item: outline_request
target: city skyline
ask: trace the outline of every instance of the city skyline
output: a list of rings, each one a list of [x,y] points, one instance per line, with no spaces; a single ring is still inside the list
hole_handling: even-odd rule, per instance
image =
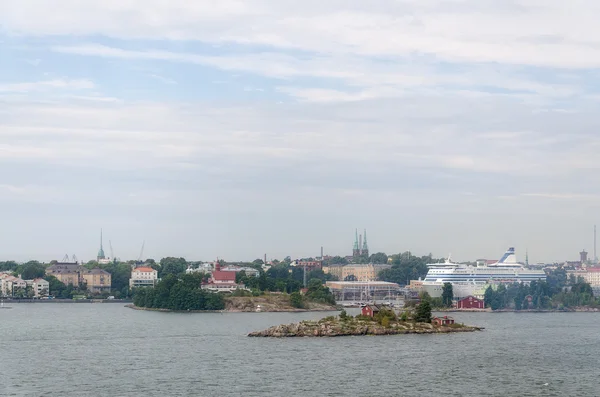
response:
[[[66,253],[89,259],[98,249],[96,231],[103,227],[118,257],[137,259],[143,240],[147,257],[180,256],[205,260],[219,256],[233,259],[318,255],[321,245],[332,254],[351,253],[355,227],[368,229],[370,253],[404,251],[465,259],[500,256],[508,246],[515,246],[519,258],[539,262],[576,259],[582,249],[593,252],[592,230],[600,202],[599,121],[596,112],[599,102],[600,29],[593,18],[600,4],[547,1],[543,6],[521,1],[501,2],[424,0],[345,2],[238,1],[202,2],[145,0],[93,2],[6,0],[0,5],[0,212],[0,258],[57,260]]]
[[[76,259],[81,262],[95,261],[102,252],[102,259],[116,259],[124,261],[152,259],[157,260],[166,257],[183,257],[189,261],[202,261],[209,262],[217,259],[222,259],[232,262],[247,262],[257,259],[263,260],[266,254],[268,262],[275,259],[282,260],[289,255],[294,260],[304,258],[316,258],[320,257],[322,247],[325,256],[357,257],[362,255],[362,252],[356,253],[356,243],[363,235],[358,235],[356,228],[354,243],[351,250],[336,252],[328,252],[324,246],[318,247],[317,253],[294,254],[285,253],[277,255],[277,254],[264,253],[255,257],[233,258],[221,254],[213,257],[207,257],[200,255],[187,256],[174,253],[153,256],[146,251],[146,240],[142,242],[137,255],[132,257],[119,255],[118,251],[113,253],[112,239],[103,240],[103,228],[100,232],[101,243],[96,245],[96,254],[90,255],[89,251],[80,256],[77,252],[67,253],[62,255],[39,258],[31,257],[26,255],[14,257],[0,257],[0,261],[13,260],[20,262],[35,260],[48,263],[53,260],[60,261],[65,258],[71,261]],[[451,257],[454,262],[472,262],[479,259],[498,260],[502,254],[483,255],[472,257],[457,256],[451,252],[444,254],[436,254],[432,252],[419,252],[409,249],[402,249],[388,251],[384,250],[368,251],[369,255],[383,252],[389,256],[409,252],[416,256],[426,256],[431,253],[434,259],[447,258]],[[532,260],[529,249],[520,250],[516,247],[516,256],[519,262],[532,264],[537,263],[559,263],[571,261],[576,263],[583,252],[587,259],[593,263],[595,263],[593,243],[591,249],[584,248],[582,252],[578,251],[576,256],[572,253],[568,257],[551,260]],[[129,248],[122,252],[132,252]]]

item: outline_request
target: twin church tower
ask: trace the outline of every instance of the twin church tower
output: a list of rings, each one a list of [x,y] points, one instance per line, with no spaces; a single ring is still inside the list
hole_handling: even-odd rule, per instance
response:
[[[366,228],[363,235],[359,235],[356,229],[356,236],[353,249],[353,255],[352,253],[353,258],[365,257],[368,258],[369,256],[369,251],[367,241],[367,239]]]

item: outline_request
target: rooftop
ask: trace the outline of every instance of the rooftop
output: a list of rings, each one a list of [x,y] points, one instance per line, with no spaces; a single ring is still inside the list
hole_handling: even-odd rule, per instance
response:
[[[134,269],[134,271],[143,272],[155,272],[156,270],[150,267],[138,267]]]

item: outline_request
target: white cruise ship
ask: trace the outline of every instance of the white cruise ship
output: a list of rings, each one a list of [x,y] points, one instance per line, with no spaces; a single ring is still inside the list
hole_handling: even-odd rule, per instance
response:
[[[475,266],[453,263],[449,259],[444,263],[428,264],[429,270],[422,284],[423,290],[427,292],[433,297],[441,297],[443,284],[447,282],[452,283],[454,297],[460,298],[472,295],[481,298],[490,284],[503,283],[507,284],[523,282],[527,284],[535,280],[546,280],[546,273],[542,270],[529,269],[516,261],[515,251],[512,246],[505,253],[501,259],[494,264]]]

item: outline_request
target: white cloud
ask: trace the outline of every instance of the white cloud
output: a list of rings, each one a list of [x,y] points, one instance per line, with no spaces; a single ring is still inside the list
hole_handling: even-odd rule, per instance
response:
[[[93,89],[95,86],[93,82],[89,80],[83,80],[79,79],[75,80],[53,79],[55,80],[49,80],[36,82],[16,83],[0,83],[0,93],[5,92],[23,93],[39,91],[45,91],[54,89],[71,90],[78,90]]]
[[[484,250],[527,242],[531,235],[549,236],[555,222],[573,230],[589,219],[600,192],[597,156],[599,145],[594,75],[578,69],[600,66],[600,29],[595,21],[600,6],[592,2],[443,0],[390,0],[220,1],[106,0],[102,2],[7,0],[0,2],[0,26],[10,54],[33,75],[24,82],[4,81],[0,89],[0,143],[0,200],[11,207],[14,225],[32,225],[65,223],[63,233],[81,243],[80,230],[105,222],[123,226],[123,239],[137,233],[152,233],[176,255],[186,255],[186,245],[211,257],[235,248],[242,258],[269,250],[286,253],[303,240],[302,252],[328,241],[342,229],[352,230],[359,224],[377,224],[381,250],[453,250],[462,244]],[[214,83],[227,80],[222,92],[264,89],[260,102],[214,102],[212,97],[185,103],[160,99],[160,84],[152,84],[155,96],[137,102],[130,99],[148,77],[180,86],[169,87],[172,94],[191,80],[181,62],[226,71],[227,77],[214,77]],[[22,59],[43,59],[47,76],[66,76],[71,65],[52,71],[55,62],[79,60],[94,81],[47,77],[41,82]],[[106,58],[104,65],[144,74],[145,79],[121,80],[97,72],[98,57]],[[331,253],[342,253],[346,238],[333,238]],[[287,228],[289,224],[321,225],[317,229]],[[579,249],[580,236],[571,235],[568,243]],[[250,81],[248,73],[277,80]],[[75,55],[95,57],[93,66]],[[551,243],[551,256],[563,249]],[[485,237],[473,235],[473,230],[486,230]],[[397,224],[411,224],[405,233]],[[23,207],[33,199],[39,206]]]
[[[131,60],[158,60],[206,65],[222,69],[248,72],[272,78],[289,79],[300,77],[308,77],[339,80],[355,90],[350,92],[316,87],[312,88],[288,86],[280,87],[278,91],[287,93],[301,100],[318,102],[351,101],[402,96],[409,90],[421,90],[450,91],[456,95],[471,94],[484,87],[492,87],[515,91],[515,95],[533,94],[547,98],[563,98],[578,94],[584,89],[577,86],[577,82],[546,84],[533,82],[517,76],[507,75],[475,66],[459,72],[435,71],[427,64],[396,64],[384,63],[374,60],[347,57],[339,58],[320,56],[309,58],[300,58],[277,53],[260,53],[240,55],[206,56],[192,53],[157,50],[134,51],[94,44],[72,46],[54,46],[52,50],[61,53],[104,57]]]
[[[323,53],[369,56],[412,56],[418,54],[429,54],[439,59],[456,62],[497,62],[507,64],[578,68],[591,68],[600,66],[599,28],[595,16],[600,9],[600,5],[587,1],[565,2],[549,0],[542,4],[529,1],[497,2],[481,2],[477,0],[453,1],[425,1],[419,0],[363,2],[305,1],[300,8],[294,1],[255,1],[251,4],[234,0],[189,2],[184,0],[164,1],[107,1],[95,4],[60,1],[50,3],[31,0],[7,0],[2,3],[0,22],[8,33],[26,35],[103,35],[127,39],[138,38],[179,40],[197,40],[216,44],[229,42],[287,48]],[[52,12],[59,7],[62,13]]]

